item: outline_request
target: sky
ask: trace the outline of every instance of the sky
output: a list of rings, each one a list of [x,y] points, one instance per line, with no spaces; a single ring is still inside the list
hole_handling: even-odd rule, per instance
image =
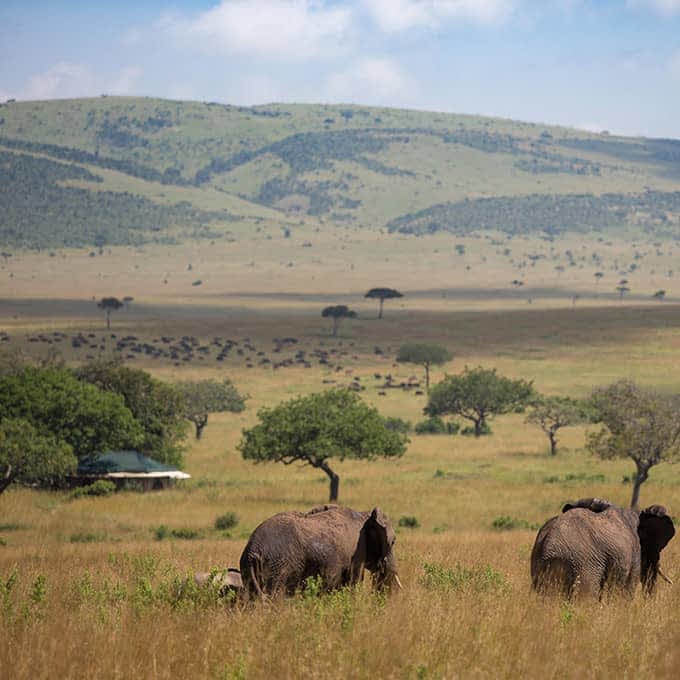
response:
[[[96,96],[102,93],[198,100],[243,105],[277,102],[346,103],[486,115],[621,134],[680,138],[680,0],[136,0],[63,0],[0,0],[0,101]]]

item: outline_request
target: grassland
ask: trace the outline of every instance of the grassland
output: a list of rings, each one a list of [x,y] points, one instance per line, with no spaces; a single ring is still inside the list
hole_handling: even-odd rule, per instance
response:
[[[298,677],[673,677],[679,662],[678,588],[661,583],[654,597],[594,604],[539,600],[529,590],[528,560],[534,529],[495,530],[493,521],[506,517],[519,526],[536,526],[555,513],[566,500],[594,494],[624,504],[629,500],[631,463],[594,460],[583,449],[585,427],[566,428],[557,458],[549,457],[547,439],[518,414],[492,420],[493,436],[476,439],[460,436],[412,436],[407,453],[398,461],[338,462],[341,502],[361,509],[379,505],[394,519],[416,516],[419,528],[399,528],[397,548],[405,591],[384,600],[365,589],[256,607],[232,608],[198,592],[177,599],[176,588],[188,572],[236,564],[249,532],[264,518],[283,509],[307,508],[326,500],[327,479],[311,469],[245,463],[235,449],[242,429],[255,422],[257,409],[295,395],[360,380],[363,397],[386,414],[419,421],[425,397],[394,388],[381,397],[382,376],[391,372],[398,382],[420,374],[419,368],[393,364],[400,343],[421,340],[442,343],[454,352],[454,360],[434,373],[434,381],[467,365],[495,366],[504,374],[532,379],[543,393],[582,396],[593,387],[625,375],[672,393],[679,390],[680,305],[649,300],[656,282],[648,264],[635,274],[640,299],[612,299],[596,289],[590,265],[561,273],[539,260],[534,292],[507,288],[515,267],[485,239],[465,239],[466,254],[458,257],[442,235],[373,242],[341,236],[317,241],[328,263],[307,263],[304,276],[296,267],[276,266],[299,246],[294,237],[250,242],[258,272],[238,264],[247,250],[209,249],[200,241],[187,248],[113,249],[95,258],[80,251],[18,255],[4,264],[11,295],[0,303],[0,327],[11,336],[6,348],[39,358],[56,345],[29,339],[56,332],[92,334],[97,354],[111,352],[111,332],[152,343],[163,335],[230,338],[254,348],[217,362],[214,351],[180,364],[142,354],[130,362],[166,380],[227,375],[250,398],[243,414],[212,415],[202,441],[190,441],[185,463],[192,478],[186,485],[160,493],[123,492],[108,498],[70,500],[65,493],[14,489],[0,495],[0,667],[14,677],[213,677],[217,678]],[[680,505],[680,470],[665,464],[653,470],[642,491],[642,504],[663,503],[674,513]],[[377,321],[375,303],[360,296],[373,283],[393,283],[403,267],[404,298],[385,307],[385,319]],[[129,309],[116,314],[110,334],[90,297],[113,290],[136,296]],[[334,301],[348,302],[361,312],[334,340],[319,308]],[[258,358],[291,359],[299,352],[333,351],[331,365],[260,366]],[[677,578],[680,544],[673,540],[661,559],[666,572]],[[594,240],[587,247],[609,249],[612,259],[630,260],[635,249],[623,242],[606,247]],[[214,520],[229,510],[238,513],[239,524],[227,533],[214,529]],[[196,537],[192,540],[155,538],[161,524]],[[85,355],[67,342],[57,346],[68,362],[84,361]],[[512,251],[528,252],[551,243],[516,239]],[[475,259],[476,267],[447,273],[451,263]],[[276,353],[277,337],[298,340]],[[159,276],[165,271],[177,272],[166,285]],[[206,279],[202,286],[189,285],[196,276]],[[673,245],[662,244],[665,259]],[[447,254],[435,253],[447,242]]]

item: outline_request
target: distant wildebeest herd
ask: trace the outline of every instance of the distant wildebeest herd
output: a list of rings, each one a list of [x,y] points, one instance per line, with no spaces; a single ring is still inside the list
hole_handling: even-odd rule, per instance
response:
[[[253,531],[241,556],[239,569],[232,568],[219,572],[199,573],[193,578],[199,586],[217,589],[221,595],[232,594],[233,599],[261,599],[292,595],[304,589],[310,579],[319,579],[322,592],[360,583],[366,570],[372,575],[373,586],[379,590],[401,588],[395,552],[396,535],[389,520],[379,507],[361,512],[328,503],[306,512],[282,512],[267,519]],[[660,553],[676,533],[673,522],[663,506],[653,505],[641,511],[619,507],[599,498],[586,498],[564,505],[561,514],[548,520],[538,532],[531,555],[530,565],[532,588],[540,594],[558,594],[569,599],[578,596],[599,598],[618,591],[632,595],[640,582],[645,593],[652,594],[658,576],[671,583],[659,568]]]

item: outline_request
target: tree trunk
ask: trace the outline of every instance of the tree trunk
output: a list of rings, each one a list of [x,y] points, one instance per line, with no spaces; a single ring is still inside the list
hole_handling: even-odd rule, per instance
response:
[[[336,337],[339,323],[339,321],[338,317],[333,317],[333,329],[332,333],[333,337]]]
[[[380,298],[379,307],[379,314],[378,318],[381,319],[383,318],[383,308],[384,298]]]
[[[106,314],[107,328],[108,329],[110,329],[110,314],[111,314],[110,310],[107,310]]]
[[[429,392],[429,365],[430,364],[426,363],[424,365],[425,369],[426,385],[426,391]]]
[[[631,501],[631,509],[638,509],[640,488],[643,482],[647,480],[648,477],[649,465],[636,460],[636,472]]]
[[[13,480],[12,471],[12,465],[8,465],[6,471],[0,477],[0,494],[5,491],[6,488],[11,484]]]
[[[329,502],[337,502],[338,499],[340,478],[328,465],[324,460],[317,466],[321,469],[327,474],[330,480],[329,495]]]
[[[557,452],[557,443],[556,436],[554,432],[550,432],[548,433],[550,444],[550,451],[552,456],[555,456]]]
[[[480,437],[482,432],[482,427],[484,422],[482,418],[481,418],[474,421],[475,431],[475,437]]]
[[[195,434],[196,440],[200,440],[202,436],[202,432],[208,421],[208,416],[206,415],[201,417],[198,417],[193,421],[195,425]]]

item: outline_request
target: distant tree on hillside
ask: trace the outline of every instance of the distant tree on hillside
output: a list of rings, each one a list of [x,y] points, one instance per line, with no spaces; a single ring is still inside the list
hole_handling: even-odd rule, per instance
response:
[[[666,292],[664,289],[660,289],[655,292],[652,297],[656,299],[661,301],[665,298]]]
[[[426,389],[429,389],[430,377],[429,375],[431,366],[441,365],[451,360],[453,356],[446,348],[439,345],[420,343],[410,343],[400,347],[397,357],[397,362],[412,363],[422,365],[425,369],[425,375]]]
[[[125,307],[125,311],[127,311],[129,307],[130,303],[134,301],[134,298],[131,296],[126,296],[123,298],[123,302]]]
[[[365,294],[365,298],[379,299],[379,312],[378,317],[379,319],[383,318],[383,306],[385,299],[403,298],[403,294],[395,289],[389,288],[372,288]]]
[[[623,299],[624,295],[631,290],[630,289],[629,287],[625,285],[620,285],[616,287],[616,291],[620,294],[620,299]]]
[[[345,318],[356,318],[357,315],[355,311],[351,310],[345,305],[337,305],[333,306],[329,306],[323,309],[321,315],[324,318],[333,318],[333,326],[332,333],[333,337],[336,337],[338,328],[341,320]]]
[[[104,297],[96,304],[99,308],[105,311],[107,324],[107,329],[110,329],[110,316],[112,312],[118,310],[125,305],[124,303],[116,297]]]

